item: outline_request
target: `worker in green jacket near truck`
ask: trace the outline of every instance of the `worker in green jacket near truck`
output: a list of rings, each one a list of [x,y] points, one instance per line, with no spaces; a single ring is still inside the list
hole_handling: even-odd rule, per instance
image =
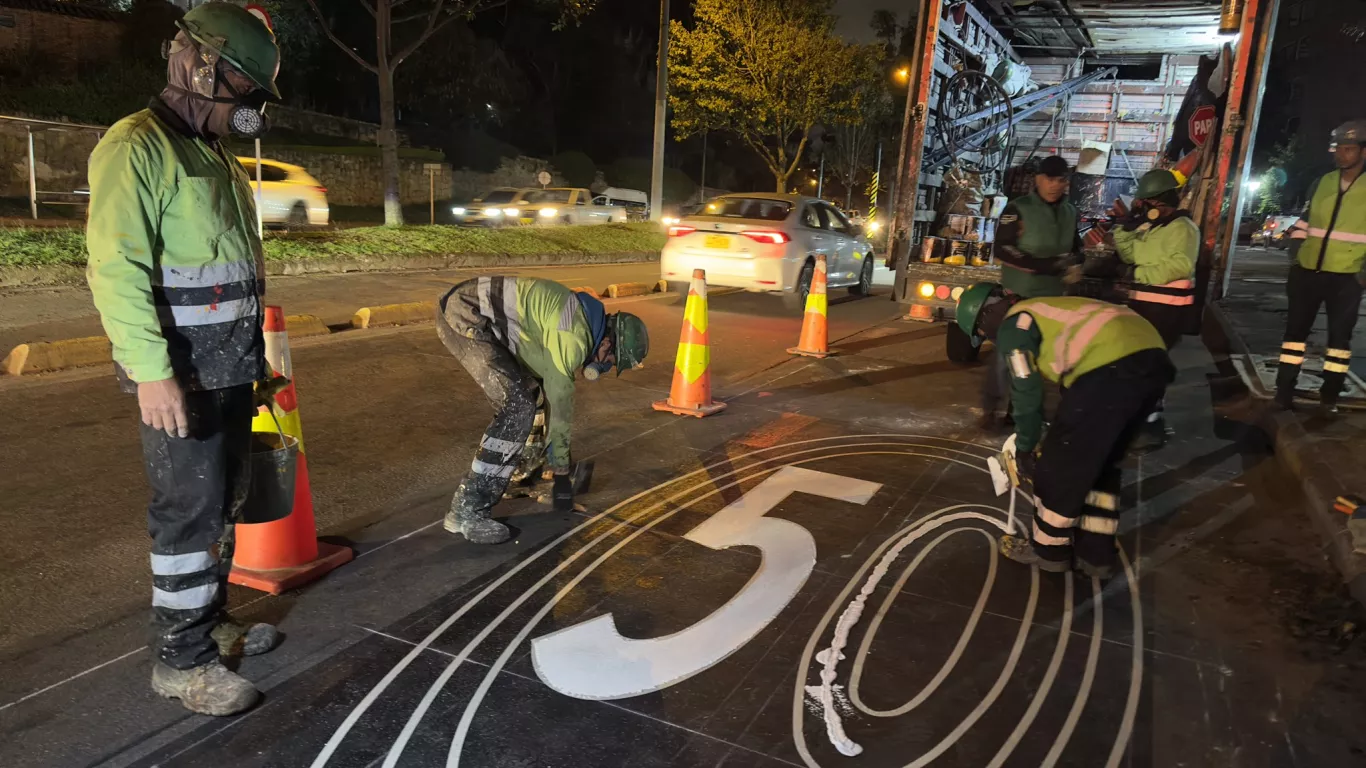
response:
[[[1061,156],[1049,156],[1039,162],[1032,192],[1009,202],[1000,217],[993,249],[994,258],[1001,264],[1001,283],[1009,300],[1016,300],[1063,295],[1066,287],[1064,277],[1071,266],[1079,263],[1080,243],[1078,232],[1079,214],[1076,207],[1065,198],[1069,189],[1071,169]],[[1004,404],[1009,418],[1008,379],[998,355],[988,357],[982,395],[982,428],[993,429],[997,426],[996,409]]]
[[[1360,181],[1366,157],[1366,120],[1353,120],[1332,131],[1332,150],[1337,169],[1320,178],[1313,188],[1308,209],[1292,228],[1290,250],[1294,260],[1287,283],[1289,302],[1286,331],[1283,338],[1277,381],[1276,402],[1283,408],[1292,409],[1296,382],[1306,354],[1306,343],[1321,305],[1326,307],[1327,335],[1320,403],[1324,411],[1335,412],[1350,367],[1352,334],[1357,320],[1366,274],[1362,272],[1366,256],[1366,182]]]
[[[1132,207],[1127,209],[1117,201],[1116,210],[1118,225],[1111,232],[1114,246],[1123,265],[1119,277],[1130,284],[1130,307],[1157,329],[1169,351],[1176,345],[1192,320],[1190,313],[1194,311],[1195,291],[1194,273],[1201,240],[1200,232],[1189,211],[1179,208],[1181,182],[1171,170],[1157,169],[1146,173],[1140,178]],[[1160,400],[1137,435],[1133,448],[1141,451],[1165,445],[1168,431],[1165,421],[1163,404]]]
[[[250,477],[250,423],[256,411],[253,386],[267,376],[262,333],[264,274],[253,196],[244,170],[219,141],[231,133],[248,138],[264,127],[263,104],[280,96],[274,82],[281,58],[271,31],[243,7],[211,1],[186,12],[168,52],[168,85],[149,107],[119,121],[106,132],[89,159],[88,283],[109,339],[121,388],[137,396],[145,468],[152,490],[147,519],[151,537],[153,690],[197,713],[226,716],[249,708],[260,696],[255,686],[220,663],[220,655],[262,653],[274,647],[278,635],[270,624],[243,625],[226,617],[227,577],[232,565],[234,530]]]
[[[1047,297],[1010,303],[997,283],[978,283],[963,292],[955,312],[958,326],[976,340],[994,340],[1008,367],[1012,389],[1017,475],[1027,479],[1036,495],[1035,516],[1029,539],[1008,535],[1002,539],[1002,554],[1009,559],[1059,573],[1075,566],[1089,577],[1108,578],[1116,567],[1121,465],[1131,438],[1175,374],[1161,337],[1153,326],[1129,308],[1082,297]],[[1063,394],[1055,415],[1044,434],[1044,380],[1062,385]]]
[[[536,422],[543,419],[546,433],[545,461],[553,475],[552,499],[555,511],[573,511],[574,488],[570,478],[574,383],[579,373],[592,382],[615,366],[619,372],[640,366],[648,352],[648,332],[640,318],[625,312],[608,314],[598,299],[549,280],[520,277],[484,276],[454,286],[440,298],[436,317],[437,335],[484,391],[497,413],[481,439],[470,469],[456,491],[443,527],[478,544],[498,544],[510,538],[509,527],[491,518],[492,508],[503,496],[513,475],[528,477],[539,470],[540,455],[526,448]]]

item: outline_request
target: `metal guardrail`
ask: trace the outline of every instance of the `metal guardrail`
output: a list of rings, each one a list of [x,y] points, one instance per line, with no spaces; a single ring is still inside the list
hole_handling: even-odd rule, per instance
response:
[[[109,127],[27,118],[0,114],[0,120],[24,124],[27,131],[29,197],[31,218],[38,220],[38,195],[76,195],[81,193],[75,190],[69,192],[41,191],[37,189],[35,151],[33,133],[36,126],[40,130],[92,130],[97,132],[98,139]],[[47,204],[62,205],[82,205],[83,203],[67,201],[47,201]]]

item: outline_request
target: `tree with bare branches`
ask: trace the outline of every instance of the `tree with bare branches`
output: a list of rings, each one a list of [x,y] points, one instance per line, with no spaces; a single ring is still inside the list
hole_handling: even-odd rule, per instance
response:
[[[403,225],[399,186],[399,168],[395,108],[395,73],[398,67],[439,31],[456,20],[468,20],[478,13],[507,4],[510,0],[356,0],[375,22],[374,61],[367,59],[339,37],[315,0],[307,0],[328,38],[361,67],[376,75],[378,81],[380,122],[379,140],[384,188],[385,224],[391,226]],[[596,0],[539,0],[543,2],[559,4],[563,10],[562,20],[575,18],[591,9]],[[407,43],[395,44],[396,31]]]

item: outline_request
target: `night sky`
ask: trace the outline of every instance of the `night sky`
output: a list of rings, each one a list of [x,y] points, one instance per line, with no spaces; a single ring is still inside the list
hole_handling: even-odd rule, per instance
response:
[[[896,12],[900,21],[904,21],[914,0],[834,0],[834,11],[839,17],[837,32],[847,40],[861,42],[873,42],[874,38],[869,22],[874,10],[884,8]]]

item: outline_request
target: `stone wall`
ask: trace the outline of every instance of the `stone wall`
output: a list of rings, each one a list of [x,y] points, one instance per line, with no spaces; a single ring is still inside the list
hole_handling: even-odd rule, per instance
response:
[[[331,115],[308,110],[280,105],[273,105],[267,110],[273,126],[290,129],[302,133],[339,137],[365,143],[376,143],[378,139],[379,124]],[[400,128],[397,132],[401,146],[406,146],[410,143],[406,132]]]
[[[301,166],[327,188],[327,198],[331,204],[353,206],[381,206],[383,202],[382,169],[379,155],[363,155],[305,152],[286,149],[263,147],[263,157]],[[429,161],[400,159],[400,199],[405,204],[414,204],[429,201],[429,178],[424,166]],[[451,170],[449,165],[442,163],[435,179],[437,200],[450,200]]]
[[[74,75],[82,65],[112,61],[118,58],[126,27],[120,20],[122,15],[98,8],[50,0],[7,0],[0,4],[0,67],[12,69],[24,68],[38,62],[47,71]]]
[[[34,149],[37,187],[40,191],[70,193],[85,185],[88,157],[100,138],[101,131],[78,128],[61,128],[43,125],[33,125]],[[27,197],[29,192],[28,171],[28,135],[26,124],[0,119],[0,197]]]

